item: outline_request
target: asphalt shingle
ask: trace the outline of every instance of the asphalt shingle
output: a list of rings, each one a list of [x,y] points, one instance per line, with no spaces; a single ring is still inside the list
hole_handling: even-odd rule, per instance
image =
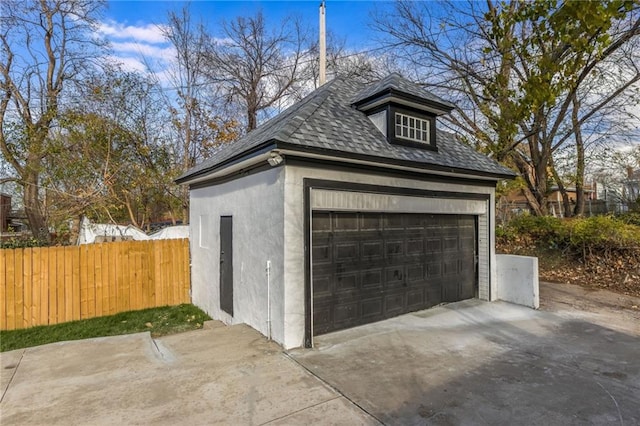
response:
[[[349,154],[366,156],[383,163],[389,160],[422,165],[426,168],[449,168],[454,171],[470,174],[494,175],[498,177],[514,176],[513,172],[458,140],[453,134],[438,130],[436,137],[437,151],[402,146],[389,143],[386,138],[364,114],[353,107],[354,101],[368,97],[378,92],[387,83],[403,91],[420,88],[395,74],[385,79],[369,86],[339,78],[329,82],[283,112],[235,142],[223,146],[209,159],[196,166],[178,178],[178,182],[184,182],[224,166],[224,164],[247,155],[266,144],[286,143],[288,149],[319,149],[328,154],[332,152],[342,157]],[[429,100],[450,104],[430,94]],[[427,96],[425,91],[413,95]]]

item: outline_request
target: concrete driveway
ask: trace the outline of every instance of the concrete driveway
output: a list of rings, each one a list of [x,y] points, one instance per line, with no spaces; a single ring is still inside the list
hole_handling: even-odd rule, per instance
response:
[[[568,304],[559,299],[557,313],[537,311],[500,302],[488,303],[473,300],[456,303],[317,338],[318,349],[285,352],[253,330],[243,325],[228,327],[211,321],[205,329],[152,340],[148,333],[60,343],[0,354],[0,425],[9,425],[231,424],[236,425],[372,424],[497,425],[529,425],[640,424],[640,323],[636,300],[623,302],[634,306],[621,318],[615,306],[597,312],[567,310]],[[613,315],[623,321],[608,321]]]
[[[130,425],[134,424],[173,425],[201,425],[222,424],[237,425],[342,424],[346,425],[377,424],[373,419],[285,355],[277,345],[269,342],[255,331],[243,325],[228,327],[212,322],[213,328],[184,333],[154,340],[147,333],[51,344],[29,349],[1,353],[0,421],[1,425]]]
[[[631,324],[625,332],[591,322],[583,312],[578,316],[538,311],[501,302],[487,303],[476,300],[469,300],[399,317],[389,320],[316,338],[317,349],[292,351],[292,357],[385,425],[586,425],[625,425],[640,424],[640,323]]]

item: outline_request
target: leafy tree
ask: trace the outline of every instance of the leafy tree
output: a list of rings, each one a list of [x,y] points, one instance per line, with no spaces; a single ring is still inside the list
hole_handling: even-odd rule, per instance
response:
[[[92,0],[26,0],[21,2],[15,1],[5,1],[0,4],[0,91],[0,150],[15,172],[15,176],[6,179],[14,180],[22,187],[24,208],[34,236],[45,241],[49,241],[48,223],[41,185],[41,177],[45,160],[51,156],[49,133],[58,118],[65,91],[78,80],[96,56],[95,47],[100,44],[93,37],[97,15],[105,3]]]
[[[83,99],[83,106],[67,108],[60,114],[59,126],[51,139],[52,155],[47,163],[47,171],[44,175],[44,180],[51,193],[49,199],[52,216],[59,221],[81,215],[86,215],[100,221],[129,222],[142,228],[152,219],[176,208],[176,199],[170,194],[173,184],[170,177],[171,163],[170,145],[166,139],[166,116],[159,98],[159,88],[156,83],[140,75],[111,68],[86,80],[84,90],[77,94]]]
[[[457,2],[444,4],[397,2],[395,14],[376,17],[376,27],[389,36],[390,44],[401,46],[399,52],[419,71],[427,86],[458,102],[458,107],[449,118],[449,126],[464,133],[471,144],[519,171],[525,183],[524,192],[533,210],[540,215],[547,213],[547,199],[553,183],[562,183],[553,158],[570,142],[576,151],[575,183],[580,194],[584,178],[584,131],[605,112],[612,113],[606,118],[614,119],[615,110],[607,109],[632,89],[640,79],[637,50],[629,49],[640,33],[640,22],[636,3],[625,1],[597,2],[541,1],[497,3],[490,1],[485,6],[472,2],[462,7]],[[606,81],[606,90],[592,90],[597,79]],[[620,71],[614,75],[606,71],[614,62]],[[576,207],[580,213],[582,199]]]

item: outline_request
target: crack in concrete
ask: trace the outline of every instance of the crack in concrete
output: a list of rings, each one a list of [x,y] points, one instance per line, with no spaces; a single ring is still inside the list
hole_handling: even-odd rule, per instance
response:
[[[165,347],[162,343],[158,343],[155,339],[151,338],[151,340],[153,344],[156,351],[160,357],[163,362],[167,363],[171,363],[175,361],[175,357],[168,348]]]
[[[596,382],[608,395],[613,401],[617,409],[620,421],[621,426],[624,426],[624,423],[621,411],[618,403],[611,393],[605,389],[603,385],[596,381]]]
[[[0,402],[2,402],[12,382],[24,356],[26,351],[26,349],[24,349],[21,354],[20,358],[15,367],[12,375],[9,381],[0,398]]]
[[[311,408],[316,407],[334,400],[339,399],[343,396],[339,395],[324,401],[319,402],[292,412],[280,417],[272,419],[257,426],[262,426],[270,424],[279,420],[281,420]]]
[[[283,352],[283,355],[288,358],[303,369],[313,376],[317,378],[320,382],[324,384],[345,399],[375,420],[382,425],[386,424],[380,419],[353,400],[346,395],[337,388],[316,374],[311,370],[298,361],[287,352]]]

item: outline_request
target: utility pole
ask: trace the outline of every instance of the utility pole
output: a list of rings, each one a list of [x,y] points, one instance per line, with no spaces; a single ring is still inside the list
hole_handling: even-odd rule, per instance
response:
[[[320,5],[319,12],[319,87],[326,83],[326,41],[325,18],[326,9],[325,6],[325,1],[322,1]]]

